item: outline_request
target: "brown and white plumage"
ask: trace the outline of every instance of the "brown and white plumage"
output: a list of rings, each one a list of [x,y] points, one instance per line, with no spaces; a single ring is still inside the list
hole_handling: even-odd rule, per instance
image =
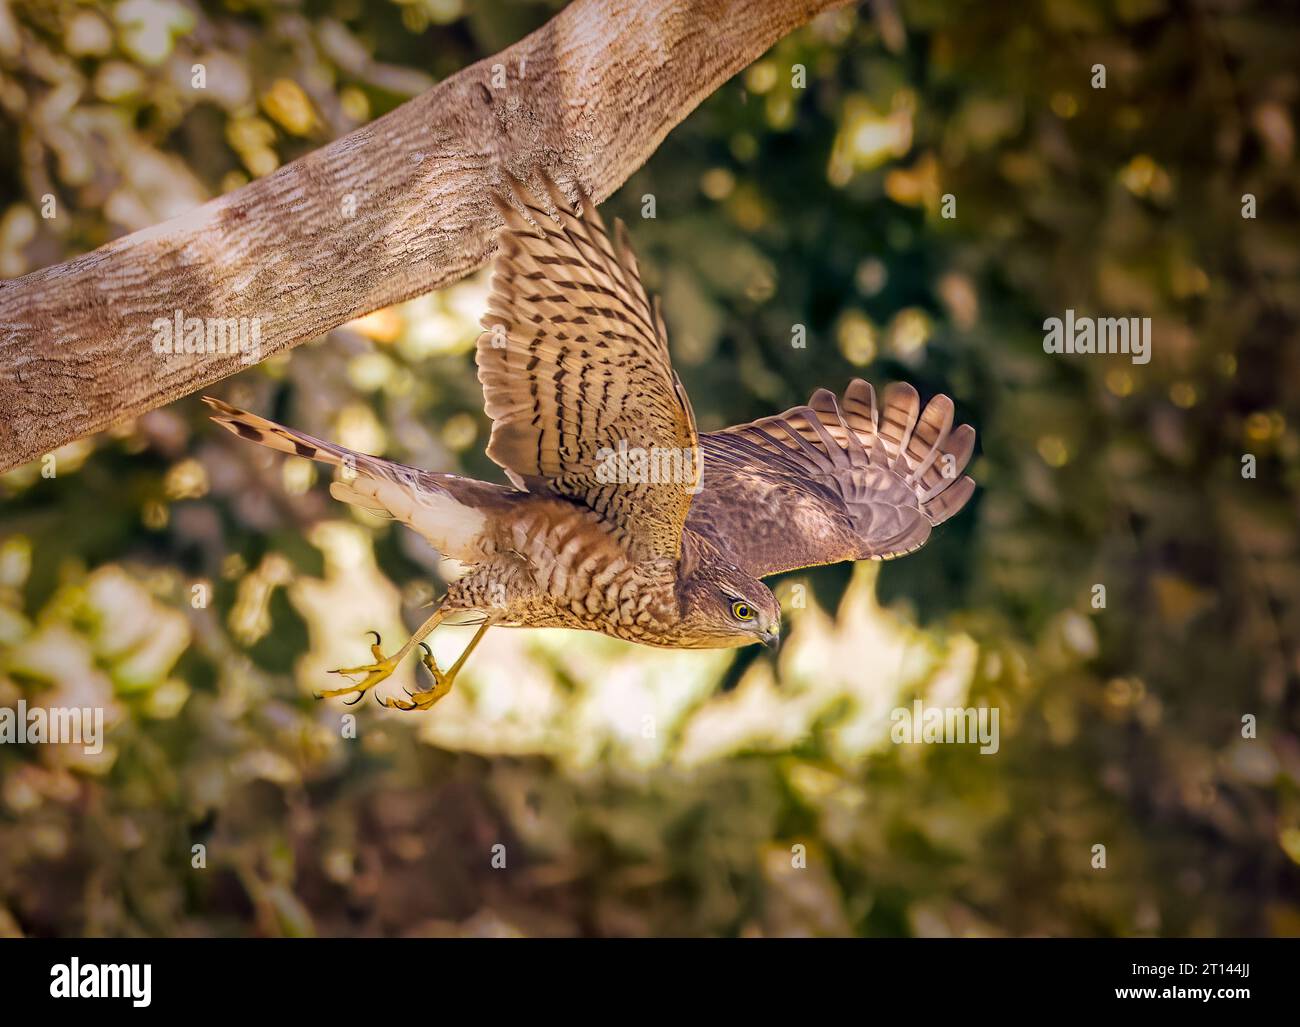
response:
[[[548,178],[545,183],[558,223],[524,185],[515,183],[515,196],[523,211],[497,198],[506,225],[499,235],[488,311],[476,351],[487,415],[494,420],[487,453],[520,486],[532,492],[545,491],[584,503],[605,518],[629,547],[656,556],[677,557],[694,482],[644,483],[599,481],[600,451],[623,445],[631,449],[694,452],[698,444],[691,405],[671,364],[662,317],[645,293],[623,223],[618,220],[613,241],[590,200],[583,197],[580,215]]]
[[[644,290],[624,225],[617,221],[612,238],[588,197],[573,205],[548,177],[539,195],[511,179],[512,197],[495,199],[504,219],[476,358],[492,428],[487,454],[505,470],[513,488],[422,470],[344,449],[209,398],[219,424],[249,440],[345,469],[330,491],[338,499],[393,516],[469,567],[434,616],[396,656],[369,667],[360,691],[370,687],[448,611],[477,611],[492,625],[580,627],[657,646],[720,647],[775,641],[781,617],[776,600],[759,578],[799,567],[849,560],[893,558],[915,550],[969,499],[975,484],[962,474],[974,447],[973,429],[953,426],[953,402],[938,395],[922,410],[915,389],[901,383],[886,389],[878,405],[871,385],[855,379],[840,400],[822,388],[803,407],[699,436],[689,400],[671,364],[663,318]],[[612,474],[608,455],[622,450],[670,456],[668,477]],[[429,664],[440,686],[415,703],[436,701],[453,679]]]

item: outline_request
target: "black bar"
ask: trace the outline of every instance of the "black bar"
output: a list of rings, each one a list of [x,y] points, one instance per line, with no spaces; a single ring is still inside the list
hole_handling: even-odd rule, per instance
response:
[[[298,1014],[368,1014],[404,1008],[433,1017],[450,1016],[453,1008],[493,1017],[516,1009],[532,1016],[584,1011],[660,1013],[676,1017],[700,1007],[812,1015],[847,1002],[865,1017],[895,1007],[930,1012],[1055,1012],[1126,1007],[1179,1014],[1202,1008],[1216,1016],[1273,1010],[1294,1015],[1300,940],[1241,939],[740,940],[529,940],[339,939],[303,940],[73,940],[29,939],[0,942],[0,979],[7,1012],[95,1012],[112,1006],[130,1015],[235,1014],[282,1007]],[[70,987],[75,958],[79,991],[93,986],[131,992],[125,972],[106,977],[88,964],[138,965],[135,995],[143,995],[143,965],[148,964],[148,1006],[135,1006],[132,998],[55,997],[51,991]],[[1121,989],[1154,989],[1142,996]]]

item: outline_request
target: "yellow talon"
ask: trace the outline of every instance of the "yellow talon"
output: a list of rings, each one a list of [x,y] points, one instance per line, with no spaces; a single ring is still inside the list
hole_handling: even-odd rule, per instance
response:
[[[423,651],[421,661],[434,678],[435,687],[429,690],[416,692],[407,692],[411,702],[391,697],[377,698],[380,704],[387,708],[408,712],[416,710],[427,710],[450,691],[455,675],[444,675],[438,667],[428,646],[421,641],[420,646]]]
[[[429,709],[450,691],[461,668],[493,622],[489,616],[482,624],[456,662],[445,674],[438,668],[429,647],[421,642],[421,648],[425,651],[421,660],[434,678],[435,685],[433,689],[408,694],[410,698],[410,702],[390,697],[378,700],[382,706],[406,712]]]
[[[427,710],[449,692],[460,669],[494,620],[490,617],[486,618],[455,664],[444,674],[437,666],[430,649],[421,639],[441,621],[445,614],[440,607],[402,648],[391,657],[383,657],[380,634],[372,630],[376,640],[371,649],[376,662],[370,665],[340,669],[332,672],[341,675],[365,675],[363,680],[342,688],[317,693],[317,698],[329,698],[356,693],[356,698],[347,704],[352,706],[363,697],[366,692],[390,676],[403,658],[417,643],[423,651],[422,662],[433,677],[435,685],[432,689],[408,694],[410,701],[375,696],[382,706],[403,711]]]
[[[338,689],[327,690],[317,693],[316,698],[321,699],[331,698],[356,693],[357,698],[347,705],[352,705],[361,699],[368,690],[391,675],[399,662],[401,654],[388,658],[384,657],[381,647],[382,639],[378,632],[372,631],[377,641],[370,647],[376,662],[370,665],[335,670],[331,672],[343,676],[365,675],[363,680]]]
[[[435,683],[440,685],[444,680],[444,676],[438,667],[434,658],[431,650],[426,643],[420,642],[420,647],[423,651],[421,661],[425,667],[429,670],[435,681]]]

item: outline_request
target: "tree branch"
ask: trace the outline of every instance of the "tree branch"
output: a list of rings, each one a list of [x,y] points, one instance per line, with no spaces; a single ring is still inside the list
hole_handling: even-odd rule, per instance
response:
[[[800,23],[847,0],[575,0],[545,26],[494,57],[479,62],[375,121],[251,184],[151,229],[139,231],[73,260],[0,284],[0,470],[5,470],[84,435],[165,404],[369,311],[454,282],[487,261],[499,217],[486,198],[505,168],[524,179],[539,165],[581,184],[599,201],[611,193],[652,154],[665,135],[711,92]],[[173,320],[178,309],[184,319],[258,318],[261,330],[254,360],[237,352],[155,353],[156,319]]]

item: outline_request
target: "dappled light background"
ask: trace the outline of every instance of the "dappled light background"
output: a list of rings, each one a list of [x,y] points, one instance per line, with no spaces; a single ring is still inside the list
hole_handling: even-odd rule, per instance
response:
[[[705,102],[605,206],[628,221],[649,287],[663,296],[672,350],[704,430],[786,408],[856,375],[948,393],[979,434],[976,500],[917,553],[894,563],[793,572],[774,583],[788,617],[783,651],[668,652],[571,632],[490,631],[449,698],[425,715],[313,700],[332,668],[365,662],[370,628],[392,649],[452,572],[414,535],[329,499],[327,469],[246,445],[208,423],[195,396],[57,451],[50,478],[39,461],[0,477],[0,705],[102,705],[111,728],[103,754],[62,746],[0,745],[0,935],[1300,935],[1300,395],[1296,12],[1248,2],[993,5],[900,0],[827,15],[796,33]],[[0,276],[17,277],[195,207],[343,134],[541,25],[561,4],[497,0],[121,0],[0,0]],[[444,291],[376,312],[228,380],[213,391],[230,401],[369,453],[497,481],[471,355],[487,284],[481,272]],[[1153,359],[1045,355],[1042,322],[1065,311],[1153,319]],[[1000,747],[892,744],[890,711],[914,701],[1000,710]],[[453,626],[430,639],[444,667],[469,637]],[[424,670],[408,662],[380,691],[412,686]],[[190,88],[194,63],[206,65],[207,89]]]

